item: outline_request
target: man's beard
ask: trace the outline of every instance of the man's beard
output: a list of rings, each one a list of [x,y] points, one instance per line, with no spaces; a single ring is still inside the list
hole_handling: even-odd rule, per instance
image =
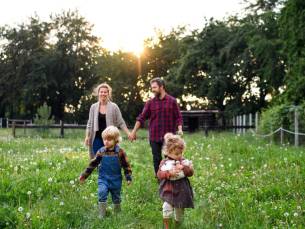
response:
[[[161,94],[160,92],[154,92],[154,95],[159,98],[160,98]]]

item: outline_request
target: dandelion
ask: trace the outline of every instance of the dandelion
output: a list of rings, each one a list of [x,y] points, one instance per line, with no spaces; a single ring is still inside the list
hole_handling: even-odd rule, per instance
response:
[[[74,185],[75,182],[72,180],[70,182],[71,185]]]
[[[60,206],[63,206],[64,204],[64,202],[62,200],[60,203]]]
[[[31,195],[32,194],[30,190],[29,192],[28,190],[27,195]]]
[[[288,211],[287,213],[286,211],[284,214],[285,217],[288,217],[289,215]]]
[[[51,183],[52,183],[53,179],[50,177],[49,179],[48,177],[48,182]]]
[[[293,215],[294,217],[298,217],[298,213],[296,211]]]
[[[23,207],[20,206],[18,209],[18,212],[22,212],[24,210]]]
[[[32,216],[31,215],[28,211],[26,214],[26,218],[28,219]]]

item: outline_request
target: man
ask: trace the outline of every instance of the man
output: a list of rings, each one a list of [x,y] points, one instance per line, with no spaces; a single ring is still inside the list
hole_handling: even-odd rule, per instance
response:
[[[150,82],[151,89],[155,97],[146,102],[142,112],[138,117],[133,130],[131,133],[131,138],[135,140],[137,131],[144,123],[147,118],[149,121],[149,138],[150,144],[152,151],[153,157],[153,161],[155,174],[157,174],[160,163],[162,159],[161,155],[164,135],[169,132],[175,134],[177,130],[179,135],[183,135],[182,126],[182,116],[179,107],[175,98],[167,94],[165,89],[165,85],[164,81],[160,78],[153,78]]]

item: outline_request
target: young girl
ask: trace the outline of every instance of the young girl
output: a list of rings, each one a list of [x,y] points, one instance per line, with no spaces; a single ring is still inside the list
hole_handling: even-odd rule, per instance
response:
[[[99,166],[98,187],[98,194],[99,206],[100,218],[104,217],[106,213],[108,192],[112,193],[111,194],[115,212],[120,211],[121,193],[122,182],[121,167],[124,171],[128,186],[130,184],[132,179],[131,176],[132,171],[128,162],[126,154],[123,150],[118,144],[120,139],[120,134],[118,128],[113,126],[109,126],[102,132],[102,136],[104,144],[104,147],[100,148],[97,152],[95,157],[90,163],[86,170],[81,174],[79,179],[82,184],[97,166]]]
[[[189,181],[187,177],[193,176],[193,167],[192,162],[184,158],[183,157],[183,152],[185,148],[185,142],[180,136],[169,133],[167,133],[164,138],[164,143],[163,152],[166,157],[165,159],[161,161],[157,175],[160,181],[160,189],[159,187],[160,198],[164,201],[163,206],[163,220],[165,228],[168,229],[169,221],[174,212],[175,223],[180,224],[183,218],[184,210],[186,208],[194,208],[193,199],[193,192]]]

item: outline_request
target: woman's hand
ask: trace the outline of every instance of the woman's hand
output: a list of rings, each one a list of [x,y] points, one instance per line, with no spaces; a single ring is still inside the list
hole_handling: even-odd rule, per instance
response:
[[[90,146],[91,144],[91,138],[90,137],[86,137],[84,142],[86,146]]]

